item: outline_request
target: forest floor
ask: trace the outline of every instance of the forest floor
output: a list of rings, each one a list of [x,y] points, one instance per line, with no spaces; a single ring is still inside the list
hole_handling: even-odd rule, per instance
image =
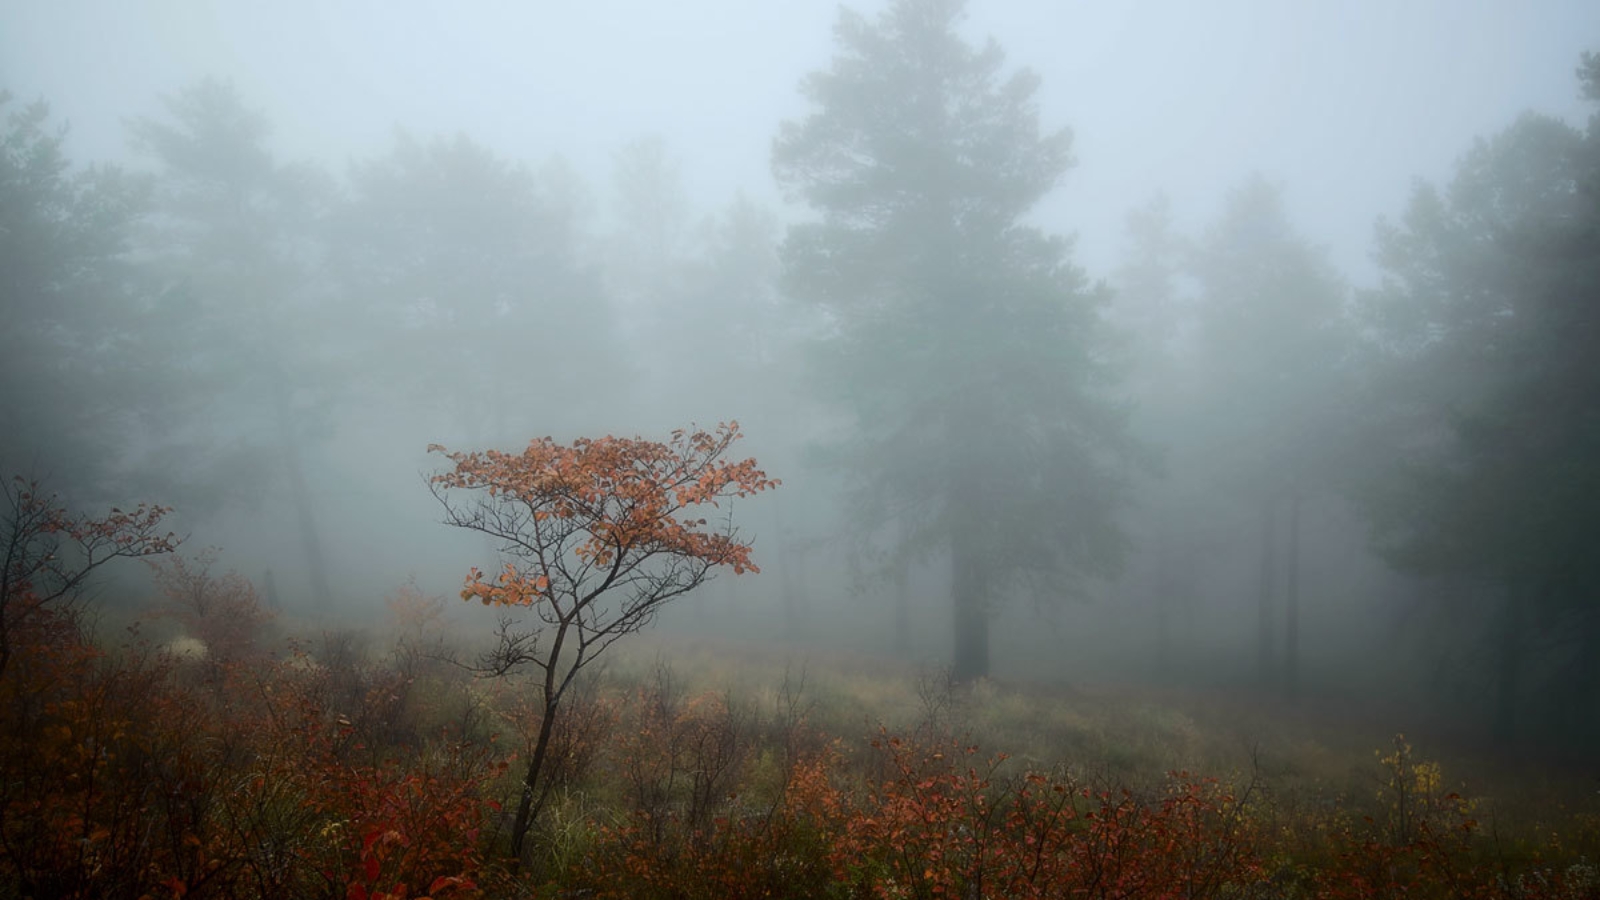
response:
[[[381,631],[313,629],[282,621],[239,634],[248,617],[150,619],[134,632],[104,621],[93,636],[66,618],[34,617],[0,678],[1,896],[432,897],[1068,897],[1600,897],[1600,801],[1593,768],[1515,757],[1436,726],[1406,733],[1381,705],[1311,697],[1292,702],[1246,692],[1120,684],[1052,685],[994,680],[956,686],[940,671],[858,654],[647,635],[620,645],[564,702],[545,775],[550,785],[520,861],[507,859],[508,834],[542,712],[528,680],[477,677],[445,657],[469,639],[444,627],[440,601],[401,593]]]

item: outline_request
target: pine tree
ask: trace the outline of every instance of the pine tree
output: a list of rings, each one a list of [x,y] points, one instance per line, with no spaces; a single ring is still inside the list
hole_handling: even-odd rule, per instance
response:
[[[1003,77],[1004,54],[992,40],[974,49],[957,32],[964,5],[956,0],[900,0],[873,22],[845,10],[836,27],[837,53],[829,69],[809,75],[801,89],[815,107],[805,119],[785,124],[774,146],[774,169],[781,182],[817,212],[817,220],[791,228],[782,250],[788,290],[824,308],[834,326],[814,355],[829,398],[853,420],[846,437],[833,443],[831,457],[857,480],[861,529],[899,535],[895,555],[948,556],[953,597],[954,675],[964,681],[989,673],[989,622],[1003,595],[1026,587],[1043,601],[1075,594],[1084,577],[1111,574],[1120,564],[1124,541],[1114,517],[1126,491],[1126,460],[1134,455],[1122,410],[1107,398],[1114,372],[1098,352],[1101,294],[1069,260],[1070,243],[1021,222],[1072,165],[1068,131],[1041,132],[1035,98],[1040,81],[1026,69]]]

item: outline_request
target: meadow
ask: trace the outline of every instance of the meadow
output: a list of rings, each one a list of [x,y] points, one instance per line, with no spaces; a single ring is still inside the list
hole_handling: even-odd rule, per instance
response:
[[[21,897],[486,897],[1592,897],[1600,890],[1600,808],[1591,774],[1561,761],[1518,760],[1443,731],[1400,735],[1373,709],[1310,699],[1293,705],[1238,693],[1107,684],[952,683],[947,673],[881,658],[751,642],[715,642],[646,634],[622,645],[569,694],[557,723],[551,777],[522,859],[507,858],[506,833],[542,708],[528,682],[475,675],[466,665],[486,634],[462,605],[406,587],[389,598],[387,620],[359,631],[315,626],[265,611],[246,581],[195,566],[165,566],[164,599],[143,610],[88,616],[69,608],[37,608],[9,637],[12,659],[0,675],[1,895]]]

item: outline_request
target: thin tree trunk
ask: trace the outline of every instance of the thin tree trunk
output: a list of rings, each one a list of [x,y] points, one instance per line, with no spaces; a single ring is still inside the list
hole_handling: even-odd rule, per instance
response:
[[[1274,619],[1273,600],[1273,590],[1275,578],[1274,536],[1275,530],[1275,505],[1269,497],[1263,504],[1261,519],[1261,550],[1258,592],[1258,633],[1257,660],[1258,677],[1263,687],[1271,683],[1273,670]]]
[[[527,837],[537,812],[534,801],[537,792],[542,795],[544,786],[540,784],[540,777],[553,732],[553,728],[559,705],[559,697],[551,699],[547,696],[539,732],[534,751],[524,775],[516,815],[513,823],[511,844],[513,864],[520,866]]]
[[[1299,554],[1301,507],[1301,495],[1297,492],[1291,496],[1288,541],[1285,560],[1286,575],[1285,612],[1284,686],[1286,694],[1291,700],[1297,698],[1299,687],[1299,636],[1300,618],[1299,591]]]
[[[527,836],[549,793],[549,784],[542,771],[562,698],[582,664],[581,652],[578,662],[570,666],[558,682],[559,663],[568,632],[568,625],[564,619],[557,629],[545,659],[542,692],[543,708],[539,734],[522,783],[517,811],[512,827],[512,849],[513,865],[520,867]]]

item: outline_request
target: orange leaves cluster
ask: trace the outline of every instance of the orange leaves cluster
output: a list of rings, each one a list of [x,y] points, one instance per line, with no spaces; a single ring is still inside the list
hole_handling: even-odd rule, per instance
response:
[[[777,486],[751,459],[733,461],[723,458],[741,436],[737,423],[725,423],[710,431],[674,431],[669,442],[608,436],[596,439],[581,438],[566,446],[548,437],[533,440],[520,454],[499,451],[451,452],[436,444],[428,449],[446,457],[454,467],[431,477],[434,490],[480,492],[480,503],[499,511],[489,519],[462,519],[454,522],[508,540],[524,566],[509,565],[492,577],[474,568],[461,596],[495,605],[530,606],[549,596],[553,588],[577,592],[584,573],[626,572],[648,557],[668,557],[709,566],[728,566],[736,574],[760,571],[750,559],[751,546],[728,532],[711,531],[699,509],[732,498],[746,497]]]
[[[550,578],[542,573],[525,576],[513,564],[506,564],[496,577],[486,580],[483,572],[476,567],[471,568],[460,597],[465,600],[478,599],[485,605],[512,606],[531,606],[549,593]]]
[[[141,503],[129,512],[115,507],[103,516],[90,516],[71,513],[58,506],[54,496],[45,492],[39,484],[17,476],[12,479],[11,496],[14,513],[13,527],[19,531],[18,537],[36,537],[62,533],[79,545],[85,557],[84,563],[91,566],[112,557],[141,557],[159,555],[175,551],[182,539],[171,531],[161,532],[162,522],[173,512],[170,507]]]
[[[6,531],[0,537],[8,547],[0,574],[0,675],[4,672],[12,650],[12,635],[25,628],[28,618],[54,603],[71,604],[93,571],[114,559],[150,557],[174,551],[182,541],[173,532],[161,532],[162,521],[172,512],[166,507],[141,504],[130,512],[114,508],[106,515],[97,517],[71,513],[58,505],[54,496],[44,493],[38,484],[18,477],[6,485],[3,493],[4,517],[0,524]]]

